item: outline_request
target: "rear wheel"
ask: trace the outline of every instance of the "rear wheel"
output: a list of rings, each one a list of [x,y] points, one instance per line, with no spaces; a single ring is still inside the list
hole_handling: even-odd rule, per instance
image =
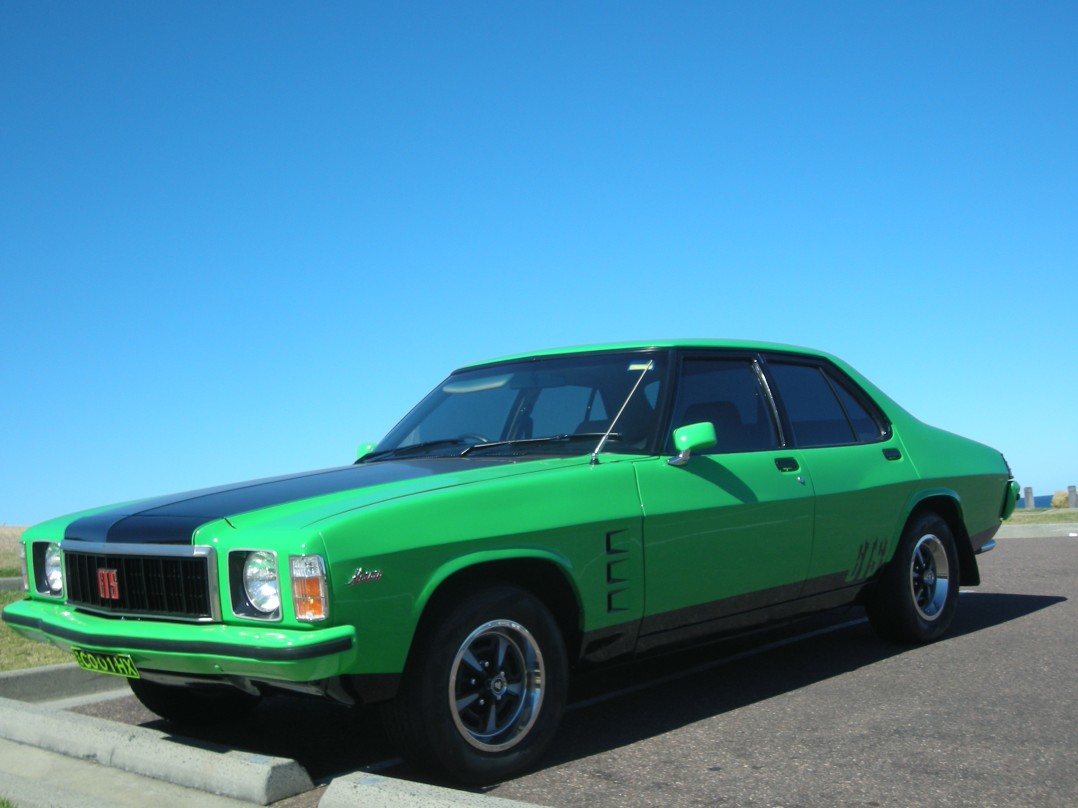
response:
[[[558,626],[547,608],[529,592],[512,586],[499,585],[483,588],[453,608],[416,638],[416,654],[410,661],[397,698],[383,707],[386,728],[408,760],[458,781],[474,784],[492,783],[509,778],[533,766],[552,739],[562,714],[566,691],[567,665],[563,641]]]
[[[148,709],[163,718],[179,725],[196,726],[229,721],[244,716],[258,704],[261,698],[231,687],[211,687],[164,685],[141,678],[127,680],[130,688],[139,701]]]
[[[948,524],[935,513],[925,513],[913,518],[905,529],[893,558],[882,574],[867,604],[868,617],[875,630],[885,638],[907,643],[924,643],[936,640],[946,632],[956,613],[960,578],[958,557],[953,536]]]

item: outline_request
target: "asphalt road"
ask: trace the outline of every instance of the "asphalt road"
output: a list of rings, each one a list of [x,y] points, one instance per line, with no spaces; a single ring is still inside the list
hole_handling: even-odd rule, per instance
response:
[[[931,646],[912,648],[883,643],[874,636],[859,610],[846,611],[746,641],[707,648],[581,678],[573,687],[573,702],[542,770],[490,789],[489,794],[543,805],[631,808],[635,806],[1078,806],[1078,537],[1004,538],[996,550],[980,558],[983,586],[962,594],[958,616],[948,638]],[[316,780],[366,767],[393,777],[423,779],[396,760],[373,715],[300,699],[268,699],[248,721],[207,731],[202,739],[298,760]],[[76,708],[83,712],[169,730],[130,697]]]

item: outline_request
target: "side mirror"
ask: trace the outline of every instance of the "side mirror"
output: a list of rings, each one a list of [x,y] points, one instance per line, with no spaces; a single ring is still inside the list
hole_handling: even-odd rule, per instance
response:
[[[374,451],[377,445],[373,443],[360,443],[357,449],[357,460],[362,460],[362,458]]]
[[[673,438],[675,446],[679,453],[674,457],[667,459],[669,464],[677,466],[684,465],[690,459],[692,452],[712,447],[718,442],[714,426],[711,422],[701,422],[680,427],[673,432]]]

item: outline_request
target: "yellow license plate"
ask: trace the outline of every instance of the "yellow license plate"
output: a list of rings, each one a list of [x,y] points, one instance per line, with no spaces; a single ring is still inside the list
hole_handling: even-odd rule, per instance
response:
[[[133,660],[129,655],[121,654],[109,654],[87,651],[81,649],[71,648],[72,652],[76,662],[80,668],[92,672],[120,676],[127,678],[138,679],[140,675],[134,664]]]

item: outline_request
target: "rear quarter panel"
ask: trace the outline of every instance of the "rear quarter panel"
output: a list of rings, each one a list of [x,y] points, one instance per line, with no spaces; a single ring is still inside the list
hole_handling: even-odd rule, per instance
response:
[[[997,450],[975,441],[926,424],[913,416],[865,377],[841,359],[830,357],[836,364],[856,381],[877,403],[888,417],[908,459],[914,464],[919,479],[913,488],[906,512],[910,513],[922,502],[934,496],[947,496],[955,500],[974,551],[988,541],[1000,527],[1004,500],[1009,490],[1010,471],[1001,453]]]
[[[940,429],[917,422],[902,426],[904,443],[915,460],[921,477],[920,485],[910,506],[911,511],[921,502],[935,495],[952,495],[958,505],[967,535],[975,552],[993,536],[1000,526],[1004,500],[1009,488],[1010,472],[1000,452],[987,446]]]

